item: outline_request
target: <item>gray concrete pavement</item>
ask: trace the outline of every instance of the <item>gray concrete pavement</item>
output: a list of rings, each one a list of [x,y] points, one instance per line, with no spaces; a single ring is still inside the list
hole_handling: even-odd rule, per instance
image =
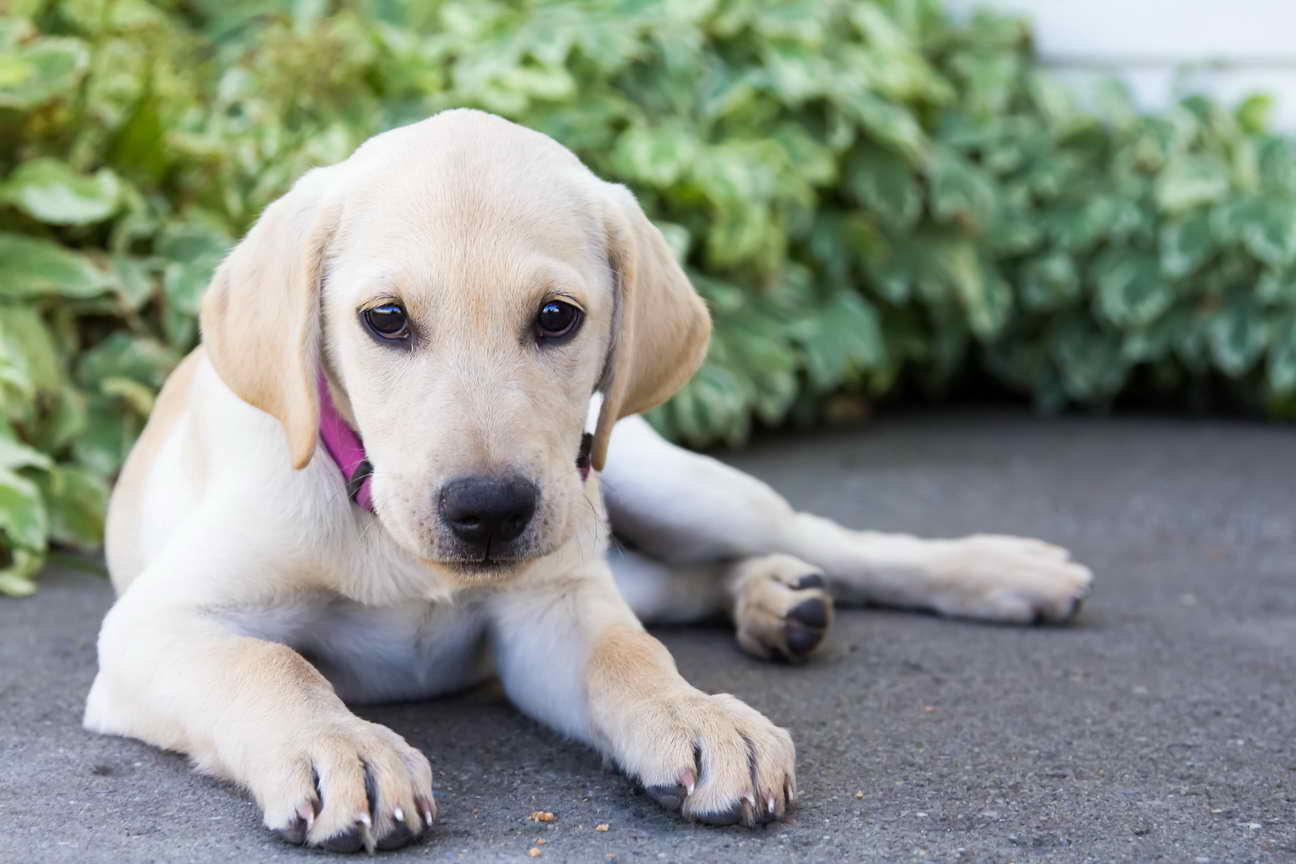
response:
[[[842,613],[824,655],[802,669],[762,664],[739,654],[725,630],[661,630],[685,674],[703,688],[736,693],[791,729],[798,745],[802,800],[787,824],[754,831],[686,825],[661,812],[583,747],[561,740],[513,712],[491,688],[443,701],[365,709],[364,715],[393,726],[432,758],[443,817],[434,838],[389,860],[524,861],[535,846],[544,861],[929,861],[1296,862],[1296,429],[1218,422],[1068,419],[1047,422],[1006,414],[938,413],[887,419],[861,429],[766,441],[731,460],[770,481],[797,504],[855,526],[946,535],[988,530],[1040,536],[1067,545],[1097,572],[1097,589],[1075,627],[1011,628],[944,621],[930,616],[875,610]],[[88,735],[77,724],[94,668],[93,636],[111,595],[94,577],[52,572],[34,600],[0,600],[0,862],[289,861],[314,856],[280,844],[261,829],[254,806],[234,790],[191,772],[183,760],[130,741]],[[552,810],[557,820],[541,826],[527,820],[534,809]]]

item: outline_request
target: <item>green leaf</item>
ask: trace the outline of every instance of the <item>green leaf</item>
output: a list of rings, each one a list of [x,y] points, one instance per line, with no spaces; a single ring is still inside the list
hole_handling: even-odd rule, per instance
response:
[[[234,244],[228,233],[207,221],[195,218],[167,226],[158,241],[156,253],[169,261],[182,264],[191,264],[200,260],[212,267],[211,261],[219,262]]]
[[[1293,202],[1277,197],[1260,196],[1243,198],[1224,202],[1213,210],[1211,224],[1216,235],[1226,242],[1239,242],[1257,259],[1271,266],[1280,267],[1296,262],[1296,220],[1293,216]]]
[[[1256,93],[1249,96],[1240,103],[1235,110],[1235,116],[1239,125],[1245,132],[1253,134],[1265,131],[1269,127],[1271,115],[1275,104],[1275,99],[1271,94],[1263,93]]]
[[[1022,298],[1025,308],[1036,311],[1049,311],[1063,307],[1080,295],[1081,281],[1074,261],[1070,256],[1056,252],[1031,259],[1023,268],[1020,281]]]
[[[1296,393],[1296,318],[1289,318],[1274,329],[1279,336],[1269,352],[1267,367],[1267,381],[1271,394],[1289,394]]]
[[[114,278],[114,287],[125,308],[131,311],[138,311],[154,298],[156,293],[156,286],[149,261],[124,255],[114,255],[109,262]]]
[[[107,377],[100,382],[100,391],[106,395],[113,396],[120,398],[142,417],[147,417],[151,412],[155,402],[155,394],[153,390],[137,381],[123,377]]]
[[[1156,188],[1156,200],[1161,209],[1169,213],[1175,213],[1217,201],[1227,193],[1229,186],[1229,167],[1221,158],[1208,154],[1182,155],[1172,159],[1158,178]]]
[[[1121,359],[1130,365],[1160,360],[1166,357],[1183,337],[1184,333],[1192,329],[1191,313],[1182,306],[1172,309],[1146,326],[1126,330],[1122,338],[1120,353]]]
[[[87,387],[96,388],[105,380],[111,378],[128,378],[157,391],[181,358],[179,353],[156,340],[146,337],[136,337],[124,331],[116,331],[81,356],[77,369],[77,379]]]
[[[995,255],[1016,256],[1028,253],[1036,249],[1044,238],[1044,232],[1029,188],[1023,184],[999,188],[995,216],[987,238]]]
[[[59,452],[85,431],[87,413],[85,396],[73,386],[69,385],[43,395],[42,405],[35,422],[27,425],[27,433],[31,442],[49,454]]]
[[[907,162],[892,152],[870,145],[863,145],[852,152],[849,163],[848,187],[858,201],[873,212],[881,223],[897,231],[903,231],[915,224],[921,214],[922,206],[922,193],[912,169]]]
[[[84,257],[69,251],[52,242],[9,233],[0,233],[0,298],[30,298],[53,295],[71,298],[88,298],[102,295],[111,284],[110,278]]]
[[[1165,312],[1174,300],[1174,293],[1161,275],[1157,257],[1149,253],[1125,249],[1114,249],[1102,254],[1094,263],[1090,276],[1097,287],[1097,307],[1104,318],[1116,326],[1132,328],[1145,326]]]
[[[1256,296],[1263,303],[1285,304],[1290,308],[1296,308],[1296,273],[1284,270],[1266,270],[1261,276],[1256,288]]]
[[[987,340],[997,335],[1007,323],[1013,307],[1012,289],[992,267],[987,266],[975,245],[967,239],[960,238],[933,245],[927,252],[930,256],[933,271],[942,282],[953,289],[954,294],[964,310],[971,329],[980,338]]]
[[[169,264],[165,267],[163,282],[163,295],[165,299],[163,314],[163,323],[171,345],[183,350],[187,349],[195,339],[201,298],[219,261],[216,257],[201,257],[190,262]]]
[[[43,470],[49,469],[52,464],[48,456],[24,444],[15,438],[6,424],[0,424],[0,470],[8,469],[35,468]]]
[[[796,106],[810,98],[823,95],[831,85],[834,75],[832,62],[820,52],[802,44],[783,42],[770,42],[762,46],[765,69],[774,92],[790,105]]]
[[[1159,240],[1162,272],[1170,278],[1182,278],[1195,272],[1215,249],[1209,210],[1201,209],[1192,212],[1182,219],[1167,223],[1162,227]]]
[[[859,92],[839,101],[839,106],[876,142],[901,154],[915,167],[922,167],[928,159],[929,142],[921,127],[910,111],[868,92]]]
[[[834,153],[829,147],[817,140],[807,131],[795,125],[789,123],[781,125],[774,138],[785,151],[787,164],[799,179],[816,186],[830,183],[836,179],[838,171]]]
[[[1114,125],[1118,130],[1128,129],[1137,122],[1139,115],[1129,84],[1122,79],[1110,77],[1097,81],[1093,88],[1092,97],[1095,115]]]
[[[1063,201],[1039,214],[1046,232],[1058,247],[1076,253],[1086,251],[1105,239],[1122,240],[1137,229],[1142,215],[1135,204],[1118,196],[1096,192],[1083,201]]]
[[[971,230],[984,229],[990,222],[996,207],[994,188],[991,179],[952,149],[940,148],[935,152],[931,167],[931,193],[933,210],[938,219],[954,222]]]
[[[6,46],[0,50],[0,108],[30,109],[59,96],[71,94],[89,65],[89,53],[84,43],[76,39],[43,37],[22,45]]]
[[[841,385],[851,373],[878,368],[885,364],[885,350],[876,309],[852,291],[837,291],[828,303],[797,324],[791,335],[802,349],[811,386],[823,393]]]
[[[660,187],[669,186],[690,169],[698,154],[697,142],[691,133],[682,127],[665,125],[631,127],[619,136],[612,155],[613,163],[618,173],[626,178]]]
[[[99,476],[108,477],[115,475],[124,463],[130,448],[142,428],[142,422],[135,415],[122,411],[117,400],[107,396],[91,396],[88,405],[88,419],[85,434],[73,441],[73,454],[77,463]]]
[[[1072,91],[1046,70],[1037,69],[1030,71],[1028,79],[1028,87],[1032,101],[1037,109],[1057,134],[1066,135],[1092,124],[1092,118],[1079,110]]]
[[[83,225],[101,221],[112,215],[119,207],[121,196],[121,183],[112,171],[103,169],[89,176],[78,173],[57,158],[45,157],[24,162],[10,176],[4,187],[4,197],[32,217],[46,223],[62,225]]]
[[[1021,70],[1022,58],[1012,53],[978,51],[957,53],[949,62],[964,80],[966,87],[962,96],[966,106],[974,113],[982,115],[998,115],[1005,111],[1012,96]]]
[[[1267,135],[1260,138],[1257,148],[1257,161],[1258,185],[1265,190],[1276,193],[1289,193],[1296,192],[1296,142],[1285,136]]]
[[[48,531],[48,520],[45,506],[37,486],[30,480],[6,468],[0,468],[0,539],[7,541],[4,545],[11,545],[37,551],[43,550],[46,546]]]
[[[1206,328],[1207,342],[1216,366],[1221,372],[1231,377],[1238,377],[1253,367],[1263,352],[1268,340],[1268,326],[1262,308],[1249,295],[1239,295],[1230,299],[1208,322]]]
[[[0,570],[0,593],[13,597],[23,597],[33,595],[37,589],[35,577],[43,567],[45,559],[43,552],[17,548],[9,551],[14,561],[9,566]]]
[[[37,394],[49,394],[63,386],[63,363],[49,327],[38,311],[31,307],[0,303],[0,391],[7,391],[13,398],[7,398],[0,405],[10,419],[31,419]]]
[[[53,541],[87,550],[93,549],[102,544],[105,518],[108,504],[108,488],[103,479],[83,469],[71,466],[58,466],[45,474],[37,481],[43,495],[49,518],[49,535]]]
[[[1114,333],[1097,329],[1090,322],[1077,318],[1063,324],[1053,336],[1052,349],[1066,394],[1074,400],[1089,401],[1108,398],[1115,394],[1124,382],[1127,372],[1126,363],[1121,355],[1119,341]]]

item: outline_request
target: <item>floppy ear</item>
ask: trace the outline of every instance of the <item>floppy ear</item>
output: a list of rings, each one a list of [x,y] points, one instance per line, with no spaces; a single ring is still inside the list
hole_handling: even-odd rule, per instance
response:
[[[289,192],[268,207],[240,243],[220,265],[202,302],[200,315],[203,344],[217,372],[226,385],[243,400],[278,419],[285,430],[294,468],[300,469],[310,462],[316,444],[319,420],[317,385],[320,320],[319,296],[323,257],[336,225],[337,207],[324,204],[333,169],[316,169],[303,176]]]
[[[609,185],[611,201],[607,217],[608,253],[614,277],[615,302],[609,355],[599,390],[604,394],[590,457],[594,469],[603,470],[612,429],[618,419],[647,410],[666,400],[695,373],[705,357],[711,329],[710,315],[670,250],[660,231],[649,221],[626,186]]]

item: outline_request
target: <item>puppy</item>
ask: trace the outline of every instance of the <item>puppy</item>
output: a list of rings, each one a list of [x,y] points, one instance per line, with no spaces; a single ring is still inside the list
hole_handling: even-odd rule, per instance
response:
[[[723,465],[666,444],[636,415],[663,401],[695,371],[707,348],[709,316],[659,234],[624,187],[604,183],[554,140],[489,115],[460,109],[378,135],[337,166],[313,170],[269,208],[218,270],[201,308],[203,343],[172,374],[113,494],[106,553],[118,599],[104,621],[85,726],[188,754],[200,770],[237,782],[256,798],[267,826],[289,841],[341,851],[395,848],[421,836],[436,818],[430,763],[395,732],[352,715],[345,703],[422,699],[496,676],[523,712],[602,751],[663,806],[701,822],[753,824],[781,818],[796,796],[795,749],[788,733],[733,696],[705,694],[689,685],[639,619],[685,621],[728,611],[744,649],[761,656],[801,660],[822,643],[834,601],[891,603],[996,620],[1066,620],[1089,588],[1089,572],[1047,543],[1002,536],[936,541],[854,532],[790,508],[767,487]],[[607,515],[632,549],[608,558]]]

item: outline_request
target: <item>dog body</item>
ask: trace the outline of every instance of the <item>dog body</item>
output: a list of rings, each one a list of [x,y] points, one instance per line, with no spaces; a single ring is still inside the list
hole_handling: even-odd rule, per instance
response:
[[[1048,543],[1005,536],[936,541],[852,531],[792,509],[758,480],[661,440],[637,414],[668,397],[700,363],[709,329],[705,311],[658,234],[625,190],[601,182],[552,140],[488,115],[458,110],[379,136],[339,166],[312,172],[268,211],[222,266],[203,304],[204,343],[172,374],[114,492],[108,523],[108,563],[119,597],[99,637],[100,669],[87,703],[86,726],[189,754],[199,768],[242,784],[258,799],[266,824],[290,840],[342,850],[396,847],[423,833],[435,816],[429,762],[395,733],[354,716],[343,703],[427,698],[498,675],[513,702],[543,723],[601,749],[664,806],[705,822],[779,819],[796,793],[795,753],[789,734],[732,696],[703,694],[681,679],[668,653],[639,623],[732,615],[742,648],[759,656],[802,659],[820,643],[831,621],[832,601],[890,603],[995,620],[1066,620],[1089,587],[1089,573]],[[349,476],[316,440],[329,404],[364,441],[366,473]],[[632,550],[609,554],[608,516]]]

